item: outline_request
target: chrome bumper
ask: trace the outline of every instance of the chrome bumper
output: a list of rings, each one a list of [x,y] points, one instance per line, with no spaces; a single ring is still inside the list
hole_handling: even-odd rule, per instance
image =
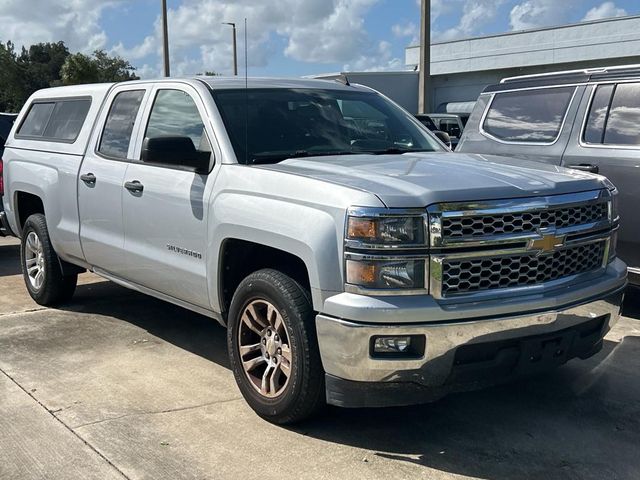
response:
[[[615,289],[582,303],[541,312],[490,318],[463,319],[412,324],[388,324],[360,323],[320,314],[316,317],[318,339],[323,366],[327,375],[341,379],[360,382],[408,382],[427,387],[436,387],[444,385],[452,372],[456,350],[461,346],[548,334],[570,328],[597,318],[604,318],[603,336],[618,320],[626,282],[623,276]],[[370,353],[371,337],[377,335],[426,335],[426,347],[424,355],[417,359],[373,359]]]

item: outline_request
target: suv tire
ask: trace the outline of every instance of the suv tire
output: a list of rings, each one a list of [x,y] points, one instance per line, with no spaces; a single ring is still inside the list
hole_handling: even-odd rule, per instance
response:
[[[251,274],[240,283],[233,297],[230,308],[227,335],[228,348],[231,366],[237,383],[244,398],[257,414],[268,421],[278,424],[291,424],[307,418],[318,412],[325,404],[324,372],[321,364],[310,294],[297,282],[290,277],[276,270],[264,269]]]
[[[74,293],[77,283],[77,274],[63,276],[60,260],[55,252],[51,243],[44,214],[35,214],[28,217],[23,228],[21,243],[21,262],[24,280],[29,293],[35,302],[43,306],[53,306],[70,300]]]

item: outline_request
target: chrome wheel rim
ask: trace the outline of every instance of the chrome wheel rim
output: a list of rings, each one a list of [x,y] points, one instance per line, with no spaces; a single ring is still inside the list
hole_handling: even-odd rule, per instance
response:
[[[28,233],[25,244],[25,265],[28,279],[31,285],[35,290],[39,290],[43,285],[45,277],[45,263],[42,243],[36,233],[32,231]]]
[[[238,332],[238,343],[240,358],[245,375],[255,390],[264,397],[273,398],[280,396],[285,390],[291,377],[292,361],[288,330],[281,314],[271,303],[265,300],[259,299],[250,302],[243,311]]]

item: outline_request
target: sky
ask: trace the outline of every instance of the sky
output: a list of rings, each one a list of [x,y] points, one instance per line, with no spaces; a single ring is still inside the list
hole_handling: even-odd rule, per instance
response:
[[[244,73],[244,18],[247,22],[249,76],[296,76],[345,71],[404,70],[404,47],[417,43],[420,0],[168,0],[170,48],[172,75],[177,76],[212,71],[222,74],[232,74],[231,28],[221,22],[236,22],[238,27],[239,72]],[[0,0],[0,42],[13,41],[18,47],[35,43],[63,40],[72,51],[90,52],[100,48],[129,60],[143,79],[161,76],[162,68],[160,21],[161,0]],[[435,42],[620,16],[640,14],[640,2],[635,0],[431,0],[432,41]]]

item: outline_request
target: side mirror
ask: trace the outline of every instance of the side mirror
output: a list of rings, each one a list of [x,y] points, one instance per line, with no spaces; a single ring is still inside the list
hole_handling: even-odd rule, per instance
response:
[[[452,148],[451,139],[448,133],[441,131],[433,131],[434,134],[437,138],[451,149]]]
[[[165,165],[181,168],[203,174],[209,171],[211,153],[207,152],[201,152],[197,151],[191,138],[179,136],[160,136],[162,137],[148,138],[144,139],[141,155],[141,160],[146,163]]]

